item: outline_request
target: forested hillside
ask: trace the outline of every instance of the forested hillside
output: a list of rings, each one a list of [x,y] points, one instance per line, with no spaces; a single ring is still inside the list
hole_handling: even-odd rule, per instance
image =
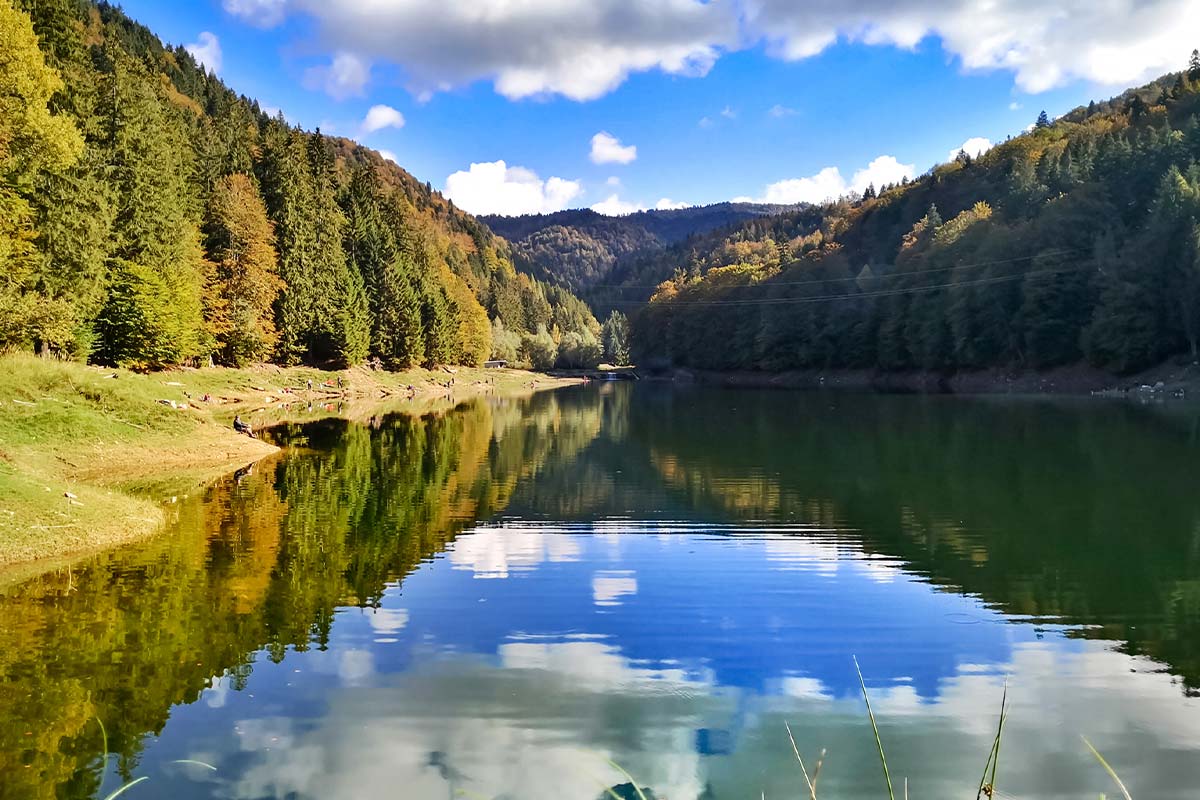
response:
[[[262,360],[348,365],[374,358],[387,367],[480,362],[492,355],[552,365],[564,340],[597,342],[601,328],[584,304],[564,289],[547,286],[514,269],[506,243],[418,180],[367,148],[291,126],[209,74],[181,47],[169,47],[114,6],[77,0],[0,0],[0,330],[0,350],[30,349],[115,365],[152,368],[208,359],[233,365]]]
[[[1107,102],[1079,109],[1052,123],[1043,113],[1032,129],[974,159],[964,154],[912,182],[832,203],[813,215],[802,212],[748,223],[730,236],[689,252],[675,251],[675,276],[658,286],[651,302],[634,317],[635,356],[694,367],[775,371],[812,368],[955,371],[991,368],[1041,369],[1084,361],[1114,373],[1130,373],[1176,356],[1197,359],[1200,322],[1200,54],[1193,54],[1189,68]],[[619,298],[619,304],[637,305],[633,292]]]
[[[674,246],[715,230],[723,230],[742,222],[790,210],[789,206],[728,202],[714,205],[664,210],[650,210],[617,217],[606,216],[587,209],[515,217],[489,216],[481,218],[492,230],[512,243],[514,259],[519,268],[542,280],[599,300],[597,307],[603,308],[604,289],[633,264],[654,261]],[[669,269],[659,280],[672,274]]]

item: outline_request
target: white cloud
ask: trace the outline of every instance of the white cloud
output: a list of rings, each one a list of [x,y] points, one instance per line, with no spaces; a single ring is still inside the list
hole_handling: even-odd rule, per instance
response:
[[[499,93],[512,99],[551,94],[587,101],[609,93],[633,73],[657,70],[676,75],[705,75],[723,52],[762,43],[777,57],[793,60],[814,56],[839,40],[912,49],[931,36],[968,71],[1007,70],[1024,92],[1040,92],[1077,79],[1124,86],[1178,67],[1193,46],[1194,31],[1200,28],[1200,4],[1192,0],[1058,0],[989,0],[985,14],[976,0],[707,0],[437,0],[395,0],[367,2],[329,2],[325,0],[222,0],[227,12],[263,28],[279,24],[288,12],[313,19],[317,38],[332,48],[400,66],[413,93],[421,96],[482,80],[490,81]]]
[[[406,627],[409,621],[409,613],[407,609],[378,608],[367,612],[368,621],[373,631],[378,634],[391,634],[396,633]]]
[[[752,202],[782,204],[809,203],[817,204],[843,196],[851,192],[863,192],[870,184],[876,187],[899,182],[906,178],[911,179],[915,173],[915,164],[902,164],[894,156],[882,155],[875,159],[866,167],[855,172],[849,182],[845,179],[838,168],[833,166],[827,167],[812,176],[782,180],[768,185],[764,194],[761,198],[735,197],[734,202]]]
[[[707,116],[701,118],[698,122],[698,126],[702,128],[708,128],[712,126],[713,122],[711,118]]]
[[[767,111],[768,115],[774,118],[782,118],[796,115],[798,113],[796,109],[784,106],[780,104],[776,104]]]
[[[737,112],[731,107],[727,105],[722,110],[719,114],[723,117],[731,120],[737,118]]]
[[[958,156],[959,152],[965,152],[973,158],[977,157],[991,149],[994,145],[989,139],[982,137],[973,137],[968,139],[959,147],[952,150],[948,156],[948,160],[952,161]]]
[[[185,45],[185,50],[202,65],[212,73],[219,73],[222,67],[223,55],[218,37],[211,32],[205,31],[199,34],[197,42]]]
[[[481,528],[455,541],[449,553],[449,559],[453,569],[469,571],[478,579],[503,579],[515,572],[530,572],[545,562],[560,563],[576,561],[580,558],[581,547],[576,538],[568,535],[521,530]],[[472,213],[537,213],[538,208],[531,211],[481,211]],[[503,161],[492,164],[472,164],[472,173],[478,167],[494,168],[497,163],[503,168]],[[508,173],[519,171],[531,174],[520,168],[510,168]],[[451,198],[461,207],[467,208],[456,198]]]
[[[370,65],[360,57],[352,53],[343,51],[335,54],[330,64],[310,68],[305,71],[304,83],[307,88],[320,89],[336,100],[365,95],[365,88],[370,78]]]
[[[1016,101],[1011,101],[1008,107],[1010,111],[1016,111],[1021,109],[1022,105]]]
[[[399,164],[398,158],[395,153],[386,149],[382,149],[378,151],[381,156],[386,159],[394,163]]]
[[[958,57],[966,70],[1009,70],[1020,88],[1036,94],[1077,78],[1112,85],[1126,85],[1176,68],[1193,46],[1194,31],[1200,28],[1200,5],[1192,0],[1143,0],[1137,3],[1084,0],[991,0],[983,12],[977,0],[814,0],[800,4],[790,0],[743,0],[748,28],[765,38],[773,54],[793,61],[815,55],[839,40],[912,48],[929,36],[936,36],[945,50]]]
[[[637,147],[633,145],[624,146],[619,139],[605,131],[600,131],[592,137],[591,144],[590,158],[593,163],[600,164],[629,164],[637,158]]]
[[[614,193],[609,196],[604,200],[591,206],[591,210],[606,216],[624,216],[645,210],[643,207],[631,202],[621,200],[618,195]]]
[[[486,80],[501,94],[511,99],[557,94],[576,100],[592,100],[618,87],[631,73],[659,70],[672,75],[705,75],[723,50],[739,44],[735,4],[729,0],[658,0],[652,3],[635,0],[394,0],[387,2],[329,2],[325,0],[289,0],[287,11],[315,19],[319,38],[330,46],[401,66],[411,92],[420,95]],[[275,5],[256,0],[227,0],[227,4],[247,7],[238,15],[261,25],[279,21]]]
[[[622,185],[619,177],[615,176],[610,176],[605,182],[607,186],[612,187],[618,188]]]
[[[223,0],[222,4],[225,11],[257,27],[268,28],[274,27],[283,21],[285,15],[287,0]]]
[[[657,210],[676,210],[691,207],[692,204],[684,202],[678,202],[665,197],[658,200],[655,204],[654,208]]]
[[[623,597],[636,595],[638,588],[636,576],[632,571],[603,571],[595,574],[592,579],[593,601],[595,605],[602,607],[620,606]]]
[[[389,127],[398,129],[403,128],[406,122],[402,113],[388,105],[375,105],[370,108],[363,121],[361,126],[363,133],[372,133]]]

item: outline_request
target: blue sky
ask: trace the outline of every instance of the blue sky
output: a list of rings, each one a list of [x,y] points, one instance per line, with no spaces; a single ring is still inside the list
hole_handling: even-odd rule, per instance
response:
[[[587,206],[614,213],[671,202],[697,204],[733,199],[809,201],[924,171],[972,138],[996,142],[1023,130],[1044,107],[1052,116],[1184,64],[1192,46],[1188,31],[1200,30],[1200,5],[1186,0],[1145,0],[1135,13],[1120,2],[997,0],[985,16],[971,0],[808,0],[508,0],[204,0],[187,4],[126,0],[124,10],[172,43],[192,45],[230,86],[306,127],[352,137],[388,154],[417,177],[445,190],[468,211],[510,213]],[[616,140],[593,152],[593,139],[603,131]],[[364,125],[373,106],[377,130]]]

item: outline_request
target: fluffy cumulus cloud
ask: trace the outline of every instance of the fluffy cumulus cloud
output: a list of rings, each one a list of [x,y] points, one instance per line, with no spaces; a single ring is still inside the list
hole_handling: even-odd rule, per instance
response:
[[[655,210],[676,210],[691,207],[691,204],[684,202],[679,202],[665,197],[658,200],[654,206]]]
[[[1014,73],[1017,86],[1028,92],[1042,92],[1078,77],[1112,85],[1130,84],[1175,68],[1194,45],[1194,32],[1200,28],[1200,4],[1192,0],[1149,0],[1110,2],[1091,0],[990,0],[983,9],[977,0],[816,0],[800,3],[790,0],[744,0],[748,26],[767,41],[772,54],[794,60],[814,56],[838,40],[912,48],[928,36],[938,36],[945,50],[958,57],[966,70],[1007,70]]]
[[[567,208],[568,204],[581,193],[582,188],[579,182],[556,177],[544,180],[532,171],[520,166],[508,166],[504,160],[494,162],[472,163],[469,170],[455,172],[448,177],[445,184],[445,194],[459,207],[473,214],[491,214],[514,215],[537,213],[550,213]]]
[[[330,64],[312,67],[305,71],[304,83],[307,88],[324,90],[330,97],[340,101],[352,97],[363,97],[370,78],[370,64],[359,56],[349,52],[342,51],[335,54]]]
[[[743,197],[735,198],[735,202],[753,202],[783,204],[808,203],[821,203],[853,192],[860,193],[872,184],[877,188],[912,178],[915,173],[915,164],[902,164],[894,156],[882,155],[875,159],[866,167],[855,172],[850,180],[846,180],[839,168],[832,166],[824,168],[812,176],[782,180],[767,186],[764,195],[757,198]]]
[[[623,216],[639,212],[647,209],[638,204],[620,199],[619,195],[614,193],[610,195],[602,201],[591,206],[591,210],[606,216]]]
[[[218,38],[215,34],[206,31],[199,34],[197,42],[191,43],[185,46],[186,51],[201,64],[212,73],[219,73],[222,66],[223,56],[221,46]]]
[[[379,152],[382,157],[388,160],[398,164],[398,158],[394,152],[386,149],[381,149]]]
[[[948,156],[948,160],[954,160],[961,151],[972,157],[977,157],[991,149],[994,145],[990,140],[982,137],[973,137],[968,139],[959,147],[951,151]]]
[[[222,0],[226,11],[262,28],[280,24],[289,13],[314,19],[319,40],[331,49],[357,53],[365,59],[400,65],[413,92],[423,95],[486,79],[508,98],[556,94],[583,101],[609,93],[632,73],[652,70],[681,75],[704,75],[723,52],[764,43],[773,56],[793,60],[814,56],[839,40],[910,49],[932,36],[968,70],[1007,70],[1025,92],[1041,92],[1077,78],[1123,86],[1177,67],[1194,45],[1194,32],[1200,28],[1200,4],[1192,0],[990,0],[983,9],[977,0],[666,0],[360,0],[332,3],[327,0]]]
[[[406,121],[402,113],[388,105],[374,105],[369,110],[361,125],[363,133],[372,133],[387,128],[394,128],[399,129],[404,127]]]
[[[637,147],[633,145],[623,145],[619,139],[604,130],[592,136],[590,156],[591,161],[596,164],[629,164],[637,158]]]
[[[321,41],[342,50],[358,53],[368,60],[395,63],[403,68],[410,89],[419,95],[489,79],[499,93],[512,99],[557,94],[578,100],[594,99],[614,89],[632,73],[655,69],[678,75],[705,75],[723,49],[737,45],[736,4],[728,0],[658,0],[652,3],[635,0],[376,0],[331,3],[325,0],[225,0],[225,9],[261,27],[277,24],[288,14],[302,15],[316,20]]]

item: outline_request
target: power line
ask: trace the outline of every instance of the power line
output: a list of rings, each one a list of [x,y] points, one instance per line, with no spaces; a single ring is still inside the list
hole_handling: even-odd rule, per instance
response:
[[[1093,264],[1052,270],[1040,270],[1005,276],[999,276],[931,286],[909,287],[896,289],[813,297],[791,298],[767,298],[735,300],[689,301],[665,301],[665,305],[670,307],[687,306],[703,307],[801,304],[877,298],[942,290],[964,288],[972,286],[998,284],[1036,276],[1065,274],[1092,270],[1096,268]],[[627,301],[611,301],[619,305],[646,305],[641,301]]]
[[[1053,257],[1083,254],[1091,251],[1080,248],[1066,250],[1046,251],[1035,255],[957,265],[931,269],[873,275],[869,280],[879,280],[938,273],[951,272],[962,269],[968,269],[1027,261],[1042,257]],[[840,278],[818,279],[799,281],[766,281],[754,284],[724,287],[728,289],[738,289],[780,286],[816,285],[857,281],[859,275]],[[587,292],[594,289],[657,289],[664,281],[654,285],[622,284],[594,284],[586,288]]]

